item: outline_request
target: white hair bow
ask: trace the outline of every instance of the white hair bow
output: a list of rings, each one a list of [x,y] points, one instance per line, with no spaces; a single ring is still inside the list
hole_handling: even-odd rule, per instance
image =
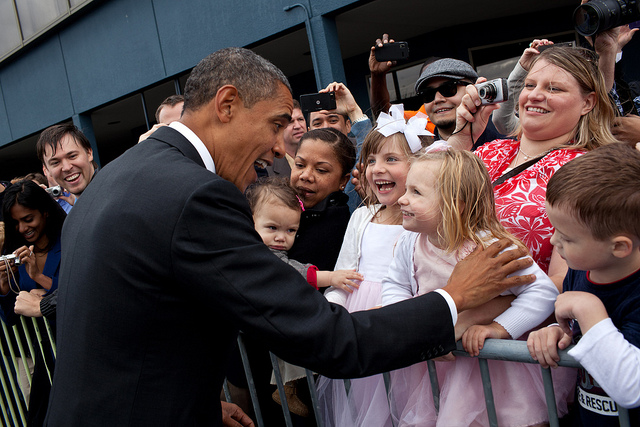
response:
[[[414,116],[410,118],[408,122],[405,122],[404,115],[404,109],[403,104],[395,104],[390,107],[389,114],[383,112],[379,115],[375,130],[387,137],[395,133],[399,132],[404,134],[411,150],[414,153],[421,149],[422,145],[418,135],[435,136],[430,132],[426,128],[428,121],[428,117],[424,114],[419,112]]]

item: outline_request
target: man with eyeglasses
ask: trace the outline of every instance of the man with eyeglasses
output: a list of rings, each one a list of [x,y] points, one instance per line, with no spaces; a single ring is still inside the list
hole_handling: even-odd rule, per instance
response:
[[[474,69],[466,62],[450,58],[444,58],[431,63],[424,69],[416,83],[415,88],[416,92],[424,104],[426,114],[436,127],[435,132],[436,140],[440,139],[447,140],[455,130],[456,124],[456,109],[460,104],[463,96],[466,92],[465,86],[475,83],[478,76]],[[489,141],[505,137],[498,132],[490,121],[491,125],[487,127],[483,134],[474,143],[474,149]]]

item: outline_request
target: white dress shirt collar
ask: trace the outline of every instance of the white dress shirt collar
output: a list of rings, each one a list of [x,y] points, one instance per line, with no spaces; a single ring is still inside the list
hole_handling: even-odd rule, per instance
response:
[[[173,121],[169,126],[182,134],[194,147],[198,152],[207,170],[216,173],[215,165],[212,157],[210,153],[204,144],[198,136],[194,132],[181,122]]]

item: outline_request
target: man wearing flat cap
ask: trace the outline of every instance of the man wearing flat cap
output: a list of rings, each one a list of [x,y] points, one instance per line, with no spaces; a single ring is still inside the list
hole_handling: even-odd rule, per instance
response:
[[[455,130],[456,124],[456,110],[466,92],[465,86],[475,83],[478,76],[474,69],[466,62],[450,58],[444,58],[431,63],[424,69],[416,83],[415,88],[416,92],[421,98],[427,114],[436,127],[435,132],[436,140],[440,139],[447,140]],[[490,120],[489,124],[482,135],[474,143],[474,149],[486,142],[505,137],[496,130]]]

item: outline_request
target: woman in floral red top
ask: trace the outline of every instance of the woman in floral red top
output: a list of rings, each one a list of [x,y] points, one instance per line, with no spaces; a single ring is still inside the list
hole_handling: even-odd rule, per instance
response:
[[[496,206],[499,218],[506,228],[525,243],[535,260],[552,278],[560,290],[567,268],[566,264],[553,250],[550,240],[554,230],[546,214],[544,203],[547,183],[551,176],[564,164],[587,151],[607,143],[616,141],[610,131],[614,110],[609,100],[603,78],[597,67],[597,61],[590,52],[580,48],[553,47],[542,52],[535,59],[528,74],[519,98],[520,127],[517,140],[497,140],[482,146],[475,152],[485,163],[493,182],[520,165],[538,159],[535,163],[513,176],[509,177],[495,186]],[[474,86],[470,84],[458,110],[456,134],[447,141],[455,147],[469,149],[472,145],[471,130],[475,139],[481,134],[493,110],[499,108],[497,104],[480,105],[480,99]],[[584,176],[588,183],[588,170]]]

